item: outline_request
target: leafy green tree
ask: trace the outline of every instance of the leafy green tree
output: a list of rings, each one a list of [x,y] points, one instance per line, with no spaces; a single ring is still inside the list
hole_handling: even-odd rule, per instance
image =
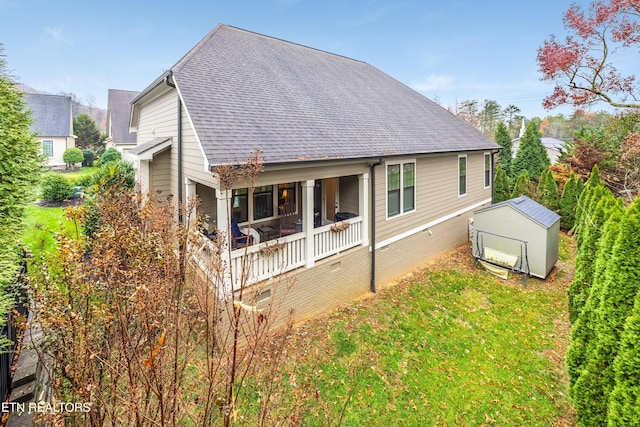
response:
[[[570,230],[574,227],[576,214],[576,210],[579,198],[583,189],[582,181],[571,172],[569,179],[565,184],[559,203],[561,219],[561,228],[565,230]]]
[[[519,176],[525,170],[527,170],[531,179],[538,178],[544,170],[550,166],[550,161],[545,149],[541,141],[541,136],[539,132],[538,127],[534,121],[529,121],[525,126],[525,131],[519,142],[519,148],[515,158],[512,164],[513,172],[513,176]]]
[[[512,148],[512,140],[508,130],[506,126],[503,122],[499,122],[496,127],[494,134],[494,141],[502,147],[498,155],[498,165],[502,166],[508,177],[510,177],[511,171],[512,155],[513,157]]]
[[[566,363],[570,386],[570,391],[572,398],[574,386],[584,367],[587,348],[591,340],[595,339],[595,332],[594,328],[596,311],[599,306],[603,288],[606,270],[612,253],[612,249],[619,232],[620,221],[624,215],[625,208],[618,198],[607,214],[608,218],[604,226],[602,235],[599,241],[593,277],[593,282],[584,306],[573,325],[571,331],[570,343],[567,350]]]
[[[620,225],[620,230],[613,247],[609,264],[606,273],[599,306],[595,314],[595,340],[590,341],[587,349],[585,367],[574,385],[574,403],[579,424],[583,426],[604,426],[607,421],[607,411],[610,394],[615,384],[613,365],[620,345],[620,338],[627,318],[631,313],[636,295],[640,286],[640,233],[640,198],[637,198],[627,209]]]
[[[543,172],[540,181],[538,185],[538,192],[541,198],[541,204],[551,210],[557,213],[560,209],[559,202],[558,187],[553,175],[549,169],[548,169]]]
[[[75,148],[68,148],[63,154],[63,160],[67,165],[67,167],[72,167],[76,164],[84,161],[84,156],[82,150]]]
[[[38,184],[43,168],[43,158],[40,145],[30,127],[31,120],[21,93],[6,71],[2,45],[0,43],[0,266],[0,324],[5,321],[7,311],[11,304],[11,296],[8,289],[13,282],[20,263],[21,245],[19,239],[22,233],[24,209],[34,198],[34,189]]]
[[[99,160],[99,166],[102,166],[110,162],[117,161],[122,159],[122,154],[115,148],[111,147],[107,149],[106,149],[102,155]]]
[[[73,124],[74,134],[78,137],[76,141],[76,146],[81,149],[90,148],[97,148],[101,141],[101,135],[94,120],[88,114],[80,114],[74,118]]]
[[[614,362],[615,384],[609,400],[608,427],[636,427],[640,426],[640,325],[640,291],[636,296],[633,310],[626,321],[617,356]]]
[[[527,170],[523,170],[518,177],[514,186],[511,196],[513,198],[517,197],[522,196],[532,197],[535,193],[534,188]]]
[[[511,195],[507,174],[503,168],[499,163],[496,169],[494,184],[494,198],[493,202],[498,203],[509,199]]]

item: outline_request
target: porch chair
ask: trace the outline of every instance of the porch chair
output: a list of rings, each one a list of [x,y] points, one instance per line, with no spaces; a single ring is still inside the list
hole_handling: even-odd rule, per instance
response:
[[[254,238],[253,233],[249,232],[252,230],[247,229],[241,230],[238,225],[235,219],[231,219],[231,232],[232,234],[231,239],[231,243],[232,249],[240,248],[248,246],[254,244]]]
[[[292,234],[296,232],[295,222],[296,218],[296,214],[295,212],[296,208],[294,204],[284,203],[280,208],[280,237],[287,235]]]

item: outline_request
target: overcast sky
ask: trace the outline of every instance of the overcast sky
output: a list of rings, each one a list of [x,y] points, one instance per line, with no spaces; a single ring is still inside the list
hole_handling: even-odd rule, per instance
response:
[[[150,1],[0,0],[0,38],[9,70],[20,83],[51,93],[71,92],[84,101],[92,99],[94,106],[106,108],[108,88],[140,91],[174,63],[219,23],[223,23],[367,62],[447,108],[467,99],[496,100],[503,108],[511,104],[518,106],[527,118],[572,112],[568,108],[545,111],[541,105],[542,99],[552,92],[550,84],[541,82],[536,61],[537,48],[552,34],[565,38],[562,16],[571,1],[559,0],[539,0],[535,2],[459,0],[442,1],[420,0],[264,0]],[[589,5],[589,1],[579,0],[579,4]]]

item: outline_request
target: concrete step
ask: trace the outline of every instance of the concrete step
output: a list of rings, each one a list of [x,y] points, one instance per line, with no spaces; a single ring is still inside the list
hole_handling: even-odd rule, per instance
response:
[[[37,385],[38,384],[34,381],[27,383],[22,385],[18,387],[12,387],[10,394],[10,401],[17,403],[22,403],[30,401],[35,397],[35,393]]]
[[[28,383],[36,380],[36,377],[39,363],[37,353],[33,350],[23,350],[20,354],[14,375],[12,381],[12,388],[16,388]]]

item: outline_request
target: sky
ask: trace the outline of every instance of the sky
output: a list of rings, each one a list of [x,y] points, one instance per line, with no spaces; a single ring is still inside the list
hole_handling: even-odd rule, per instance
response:
[[[526,118],[572,113],[568,107],[547,111],[542,108],[542,99],[552,92],[552,84],[541,81],[536,60],[537,50],[552,33],[564,40],[563,13],[570,6],[571,0],[538,0],[534,2],[491,0],[210,0],[199,1],[127,0],[96,1],[92,0],[0,0],[0,39],[8,69],[18,83],[53,94],[72,93],[85,103],[106,109],[108,89],[141,91],[175,63],[218,24],[222,23],[367,62],[446,108],[453,108],[463,100],[494,100],[503,107],[515,104]],[[578,4],[588,5],[591,1],[577,0]]]

